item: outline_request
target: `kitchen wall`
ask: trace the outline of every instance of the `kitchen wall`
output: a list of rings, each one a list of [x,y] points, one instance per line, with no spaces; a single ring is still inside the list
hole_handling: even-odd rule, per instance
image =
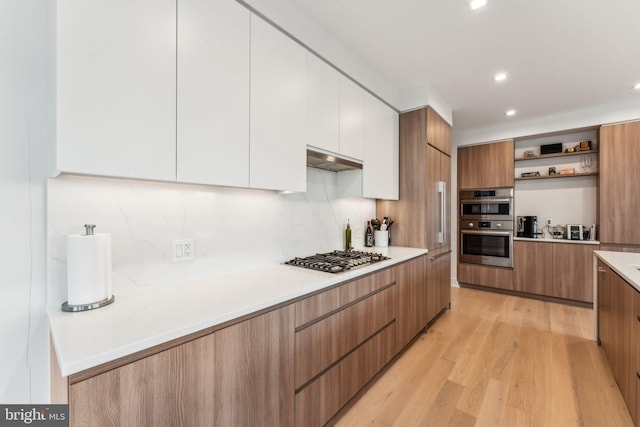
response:
[[[2,305],[0,312],[0,403],[47,403],[49,399],[49,351],[48,320],[46,314],[46,218],[46,175],[53,145],[53,104],[52,17],[51,2],[47,0],[16,0],[0,2],[0,94],[0,189],[2,208],[0,212],[0,233],[3,243],[0,247],[0,298]]]
[[[178,282],[198,277],[212,276],[271,263],[279,263],[295,257],[342,248],[344,228],[349,217],[353,231],[353,244],[363,246],[363,230],[367,220],[375,216],[375,201],[365,199],[343,199],[337,197],[337,174],[330,172],[307,168],[307,193],[290,193],[205,186],[77,176],[62,176],[48,181],[48,259],[49,305],[58,305],[66,300],[66,234],[81,234],[85,223],[97,224],[96,232],[111,233],[114,293],[171,282]],[[196,256],[194,261],[172,262],[171,240],[194,237]]]
[[[587,225],[596,224],[597,214],[596,210],[597,200],[597,176],[583,176],[570,178],[521,181],[515,181],[514,215],[518,216],[527,215],[534,215],[538,217],[538,225],[539,229],[550,220],[552,225],[582,224]],[[549,166],[556,167],[557,173],[566,168],[574,168],[576,173],[598,172],[598,155],[585,155],[572,157],[552,158],[515,162],[515,175],[519,176],[522,172],[539,172],[543,175],[547,175]],[[564,134],[539,137],[516,139],[515,144],[515,158],[523,158],[526,151],[533,151],[535,155],[540,155],[540,145],[555,143],[563,143],[563,149],[576,146],[580,141],[591,140],[593,149],[598,149],[598,129],[587,129]],[[581,161],[588,156],[592,161],[588,168],[582,165]]]

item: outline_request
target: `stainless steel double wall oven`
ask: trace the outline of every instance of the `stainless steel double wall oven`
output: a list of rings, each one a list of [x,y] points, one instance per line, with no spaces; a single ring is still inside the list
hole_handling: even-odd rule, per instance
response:
[[[513,213],[513,188],[495,188],[491,189],[463,190],[459,192],[460,211],[459,216],[459,262],[468,263],[502,267],[513,267],[513,232],[514,228]]]

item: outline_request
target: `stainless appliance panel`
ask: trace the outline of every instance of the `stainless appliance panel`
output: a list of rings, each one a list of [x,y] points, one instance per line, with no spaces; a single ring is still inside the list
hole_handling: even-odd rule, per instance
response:
[[[502,267],[513,267],[513,231],[480,230],[460,230],[460,236],[459,262]]]
[[[511,220],[513,216],[513,188],[499,188],[497,189],[469,190],[463,190],[459,192],[460,208],[460,219],[490,219]]]

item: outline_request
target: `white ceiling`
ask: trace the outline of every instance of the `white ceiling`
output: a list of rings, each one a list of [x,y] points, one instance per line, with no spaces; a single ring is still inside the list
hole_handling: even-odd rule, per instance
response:
[[[444,98],[453,109],[454,128],[461,131],[504,125],[510,120],[526,120],[573,111],[592,106],[640,102],[640,91],[630,89],[636,83],[640,83],[640,0],[488,0],[488,6],[474,12],[469,11],[466,0],[289,0],[294,2],[401,91],[428,85]],[[499,71],[508,72],[508,79],[500,84],[493,82],[493,75]],[[510,108],[518,111],[516,117],[508,118],[503,113]]]

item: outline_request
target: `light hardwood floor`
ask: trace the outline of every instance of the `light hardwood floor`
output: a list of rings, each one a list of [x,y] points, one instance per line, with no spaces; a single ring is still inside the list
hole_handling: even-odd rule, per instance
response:
[[[415,426],[530,426],[553,427],[585,426],[604,427],[634,427],[602,349],[593,340],[593,311],[588,309],[468,289],[452,288],[452,307],[387,370],[335,424],[340,427],[369,425],[410,427]]]

